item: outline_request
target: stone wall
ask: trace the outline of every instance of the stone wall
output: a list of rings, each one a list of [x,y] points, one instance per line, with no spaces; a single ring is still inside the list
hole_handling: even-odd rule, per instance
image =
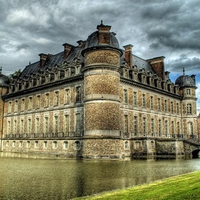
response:
[[[103,139],[84,139],[83,148],[82,154],[84,158],[121,158],[124,152],[124,144],[122,140],[118,139],[105,139],[101,138]]]
[[[108,102],[98,102],[94,103],[87,103],[85,106],[85,110],[87,111],[85,114],[85,131],[92,130],[119,130],[119,105],[118,103]]]

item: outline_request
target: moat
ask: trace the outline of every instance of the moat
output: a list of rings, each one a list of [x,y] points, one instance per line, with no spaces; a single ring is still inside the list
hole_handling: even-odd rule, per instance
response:
[[[105,191],[119,189],[149,182],[165,178],[198,170],[200,170],[200,159],[184,160],[106,160],[68,160],[53,158],[45,159],[34,155],[25,157],[21,157],[17,154],[10,154],[0,153],[0,175],[1,179],[0,190],[0,199],[16,199],[14,200],[23,199],[60,199],[58,200],[69,199],[99,193]]]

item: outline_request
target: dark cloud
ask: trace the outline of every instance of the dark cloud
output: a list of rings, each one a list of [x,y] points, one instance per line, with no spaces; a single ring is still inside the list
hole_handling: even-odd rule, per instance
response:
[[[148,20],[150,20],[148,19],[154,20],[154,19],[159,22],[159,21],[165,19],[163,20],[168,20],[177,19],[177,13],[179,12],[180,8],[180,4],[179,4],[176,2],[170,4],[169,1],[164,1],[166,2],[158,1],[160,2],[151,3],[150,5],[144,6],[143,10],[142,8],[141,17]]]
[[[17,51],[28,49],[31,47],[29,45],[24,43],[24,44],[17,45],[16,50]]]
[[[177,59],[173,60],[168,63],[168,69],[171,71],[176,72],[180,72],[184,69],[183,68],[189,73],[194,73],[196,70],[199,74],[200,64],[200,58],[195,57],[189,58],[188,57],[186,54],[181,54],[183,55],[180,55]]]

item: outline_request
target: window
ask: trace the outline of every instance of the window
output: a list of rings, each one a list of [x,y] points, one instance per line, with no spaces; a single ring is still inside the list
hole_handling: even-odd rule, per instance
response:
[[[40,131],[40,119],[38,118],[36,118],[36,133],[38,134]]]
[[[158,122],[158,126],[159,136],[163,135],[162,134],[162,122],[160,118]]]
[[[133,130],[135,134],[136,136],[138,132],[138,120],[137,116],[134,116],[134,128],[133,126],[134,130]]]
[[[12,101],[8,102],[8,113],[11,113],[12,109],[12,102],[10,102]]]
[[[16,142],[14,140],[12,143],[12,147],[15,147],[16,146]]]
[[[59,104],[59,91],[56,91],[55,93],[54,102],[54,106],[58,106]]]
[[[158,111],[161,111],[161,100],[162,99],[158,98]]]
[[[43,143],[43,147],[45,150],[48,146],[48,145],[47,141],[44,141]]]
[[[35,141],[35,145],[34,143],[35,148],[38,148],[39,144],[38,146],[38,141]]]
[[[164,111],[167,112],[167,100],[165,100],[164,103]]]
[[[22,135],[24,132],[24,120],[22,119],[21,118],[20,125],[21,130],[20,131]]]
[[[49,129],[49,120],[47,116],[46,115],[44,122],[45,120],[44,129],[44,133],[48,133]]]
[[[17,112],[18,108],[18,100],[15,100],[14,108],[14,112]]]
[[[65,92],[65,104],[69,104],[70,102],[70,89],[66,89]]]
[[[30,141],[27,141],[27,145],[26,143],[27,148],[30,148]]]
[[[40,95],[37,95],[36,100],[36,108],[38,108],[39,110],[40,106],[40,102],[41,98],[40,100]]]
[[[186,93],[187,95],[191,95],[191,90],[190,89],[186,89]]]
[[[177,122],[177,134],[180,134],[180,122]]]
[[[193,104],[189,103],[187,105],[187,114],[192,114],[192,105]]]
[[[189,124],[189,132],[192,136],[194,134],[193,125],[193,123],[191,121]]]
[[[29,97],[28,108],[28,110],[31,110],[33,106],[33,102],[32,97]]]
[[[125,149],[129,149],[129,142],[127,141],[124,142],[124,147]]]
[[[154,119],[152,117],[151,122],[151,133],[153,137],[154,134]]]
[[[14,120],[14,132],[16,135],[17,131],[17,122],[18,121]]]
[[[9,141],[6,141],[6,147],[9,147]]]
[[[133,95],[133,105],[136,106],[137,106],[137,92],[134,92]]]
[[[29,135],[32,131],[32,121],[29,117],[28,122],[28,133]]]
[[[153,109],[154,109],[154,99],[152,95],[150,98],[150,108]]]
[[[177,114],[179,114],[179,103],[176,104]]]
[[[146,107],[146,95],[144,94],[142,94],[142,107]]]
[[[124,132],[127,133],[128,133],[128,115],[124,115]]]
[[[49,93],[46,93],[45,96],[45,107],[49,107],[49,100],[50,102],[49,97]]]
[[[77,113],[76,116],[76,132],[79,133],[80,133],[81,129],[81,124],[80,117],[80,113]]]
[[[21,142],[23,141],[19,141],[19,147],[21,148],[23,143]]]
[[[54,116],[54,125],[55,131],[54,129],[55,133],[58,133],[58,116]]]
[[[79,86],[77,87],[76,88],[76,103],[80,103],[81,101],[81,87]]]
[[[143,130],[143,134],[146,135],[146,117],[143,117],[143,128],[142,126]]]
[[[68,141],[64,141],[63,146],[64,149],[67,149],[68,147]]]
[[[64,132],[68,134],[69,134],[69,115],[65,115],[65,128]]]
[[[53,141],[53,149],[57,149],[58,146],[57,141]]]
[[[80,141],[76,141],[75,144],[75,148],[76,150],[80,150],[81,146],[81,145]]]
[[[24,111],[25,109],[25,99],[23,99],[25,98],[21,99],[21,111]]]
[[[172,103],[171,101],[171,105],[170,103],[171,107],[171,110],[170,108],[172,114],[174,111],[173,101]]]
[[[174,130],[174,121],[172,121],[171,124],[172,135],[174,135],[175,131]]]
[[[128,102],[128,96],[127,91],[128,90],[124,89],[124,103],[127,104]]]
[[[165,131],[167,137],[168,135],[168,122],[169,121],[165,120]]]
[[[7,130],[7,134],[10,134],[11,132],[11,121],[8,121]]]

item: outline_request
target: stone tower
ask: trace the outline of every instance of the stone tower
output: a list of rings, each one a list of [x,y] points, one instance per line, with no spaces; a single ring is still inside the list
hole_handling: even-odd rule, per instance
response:
[[[196,89],[197,89],[195,81],[195,75],[191,75],[191,76],[185,74],[185,70],[183,68],[183,75],[179,76],[175,82],[175,84],[179,86],[180,88],[180,93],[182,97],[182,104],[181,108],[182,112],[182,130],[183,136],[188,138],[189,139],[195,139],[198,137],[197,128],[197,122],[196,103],[197,100],[196,95]]]
[[[120,65],[120,58],[122,54],[121,50],[119,49],[119,45],[114,33],[110,32],[111,26],[104,25],[102,23],[96,27],[98,30],[89,36],[86,42],[86,47],[81,54],[85,57],[85,65],[83,69],[84,77],[84,134],[83,153],[83,157],[104,157],[117,156],[121,153],[120,148],[120,126],[119,128],[120,115],[119,108],[120,110],[119,93],[120,75],[119,71]]]
[[[2,97],[7,91],[9,83],[9,78],[6,76],[2,74],[2,68],[0,68],[0,138],[2,142],[3,127],[3,123],[4,109],[4,102],[2,98]],[[1,149],[1,142],[0,144],[0,151]]]

